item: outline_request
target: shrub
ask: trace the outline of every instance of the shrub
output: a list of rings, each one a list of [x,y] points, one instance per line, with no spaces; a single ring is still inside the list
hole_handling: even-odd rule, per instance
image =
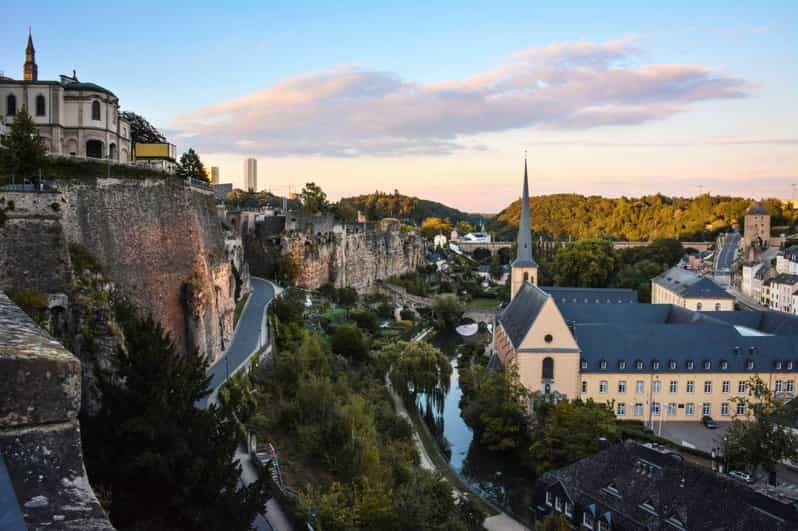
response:
[[[337,328],[332,338],[331,344],[333,352],[358,362],[365,360],[367,356],[368,349],[361,332],[358,328],[350,325],[344,325]]]
[[[25,313],[38,322],[43,318],[43,312],[47,310],[49,301],[46,293],[40,290],[31,288],[24,288],[11,290],[7,292],[8,297],[22,309]]]
[[[86,271],[93,273],[98,273],[102,272],[102,268],[88,249],[81,244],[76,242],[70,242],[68,248],[73,269],[79,275]]]
[[[376,313],[371,310],[363,310],[361,311],[352,311],[350,317],[355,322],[359,328],[372,332],[376,331],[380,325]]]

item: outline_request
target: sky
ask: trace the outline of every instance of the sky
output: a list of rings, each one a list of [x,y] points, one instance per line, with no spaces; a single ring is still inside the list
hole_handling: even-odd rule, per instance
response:
[[[205,2],[79,2],[16,2],[4,2],[4,30],[0,35],[0,71],[20,78],[28,27],[32,27],[40,79],[53,79],[76,68],[79,79],[103,85],[119,96],[121,108],[141,114],[163,131],[180,151],[194,146],[206,165],[220,166],[221,180],[243,186],[243,159],[258,158],[258,188],[283,194],[313,180],[333,198],[393,189],[470,211],[494,213],[519,196],[524,156],[527,152],[531,194],[571,193],[636,196],[653,193],[687,196],[704,193],[790,198],[791,184],[798,183],[798,2],[618,2],[411,2]]]

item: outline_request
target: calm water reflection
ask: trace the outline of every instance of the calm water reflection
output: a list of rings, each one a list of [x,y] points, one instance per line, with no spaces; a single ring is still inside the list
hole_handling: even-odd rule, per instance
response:
[[[460,407],[461,392],[457,362],[457,346],[463,342],[456,333],[440,333],[433,338],[432,343],[450,357],[452,369],[448,391],[442,404],[433,404],[428,410],[425,397],[419,397],[418,405],[431,430],[436,431],[444,453],[450,455],[449,463],[459,476],[487,499],[500,506],[520,519],[527,519],[528,508],[531,503],[531,489],[535,479],[519,473],[518,466],[506,459],[502,459],[482,448],[474,438],[473,432],[462,418]]]

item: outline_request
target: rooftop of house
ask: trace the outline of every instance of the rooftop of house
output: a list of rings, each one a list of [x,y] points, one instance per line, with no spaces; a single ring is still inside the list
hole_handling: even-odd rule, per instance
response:
[[[579,510],[610,521],[614,527],[625,529],[712,529],[737,530],[762,529],[778,530],[795,529],[798,524],[798,512],[795,506],[766,496],[737,481],[689,463],[677,454],[632,441],[626,441],[615,445],[560,469],[546,473],[537,481],[538,490],[561,490]]]
[[[789,247],[784,251],[784,258],[789,261],[798,262],[798,245],[793,245]]]
[[[781,273],[773,278],[773,283],[794,286],[798,284],[798,275],[785,273]]]
[[[767,210],[763,205],[761,201],[758,201],[751,204],[747,210],[745,215],[767,215],[769,214]]]
[[[687,298],[696,297],[718,299],[734,299],[734,297],[709,278],[699,275],[691,271],[677,267],[674,267],[662,273],[653,279],[652,282],[680,295]]]
[[[592,288],[570,287],[552,287],[544,286],[541,289],[553,297],[557,303],[576,302],[587,304],[633,304],[638,302],[637,293],[634,289],[612,288]]]

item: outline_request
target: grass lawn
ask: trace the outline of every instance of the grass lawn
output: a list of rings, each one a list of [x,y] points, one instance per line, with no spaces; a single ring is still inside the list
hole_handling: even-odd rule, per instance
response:
[[[234,327],[235,327],[246,304],[248,300],[250,295],[249,296],[249,292],[245,297],[241,298],[236,304],[234,312]]]
[[[497,308],[499,304],[499,299],[483,298],[476,298],[467,304],[467,310],[493,310]]]

